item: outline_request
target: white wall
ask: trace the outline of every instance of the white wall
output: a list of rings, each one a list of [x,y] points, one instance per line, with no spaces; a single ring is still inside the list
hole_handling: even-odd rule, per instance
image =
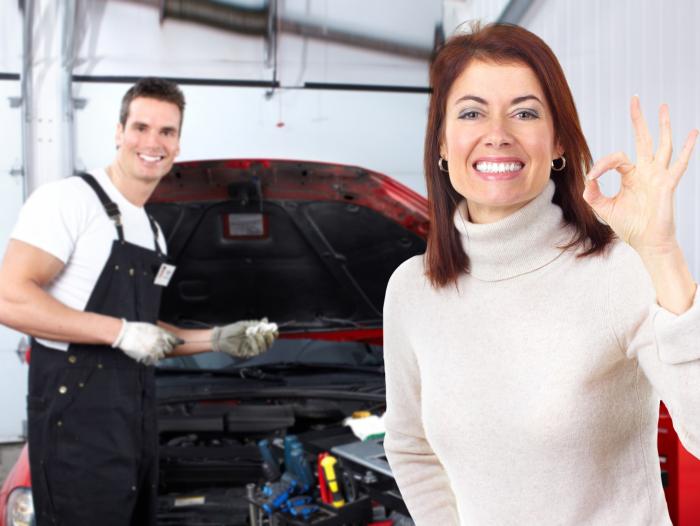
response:
[[[664,102],[670,105],[674,149],[679,152],[689,131],[700,126],[700,33],[696,27],[700,17],[700,4],[695,0],[617,0],[613,2],[602,0],[536,0],[521,24],[540,36],[550,45],[562,64],[574,95],[584,131],[595,159],[622,149],[634,160],[634,147],[632,127],[629,118],[629,98],[638,93],[653,136],[658,139],[658,106]],[[698,147],[676,193],[678,236],[696,280],[700,279],[700,147]],[[607,174],[602,188],[608,193],[614,193],[618,189],[617,175]]]
[[[426,86],[428,65],[424,61],[281,34],[277,76],[282,86],[268,99],[263,88],[185,86],[187,101],[181,160],[229,157],[273,157],[353,163],[388,174],[424,193],[421,163],[427,101],[425,94],[301,90],[304,82],[324,82]],[[627,117],[629,96],[638,92],[655,134],[655,112],[661,101],[670,103],[677,150],[688,130],[700,125],[700,34],[694,26],[700,18],[700,6],[695,0],[618,0],[609,3],[602,0],[536,0],[521,23],[544,38],[558,55],[574,92],[583,125],[595,157],[621,149],[633,154],[632,130]],[[77,61],[73,72],[83,75],[155,75],[202,78],[270,80],[273,72],[265,63],[265,45],[261,38],[247,37],[176,20],[159,23],[157,8],[132,0],[79,0]],[[281,2],[282,15],[303,16],[318,23],[428,47],[443,10],[441,0],[288,0]],[[76,83],[73,94],[87,102],[86,108],[75,112],[78,167],[98,167],[111,161],[118,104],[127,84]],[[3,247],[21,201],[21,180],[8,175],[20,157],[20,113],[6,104],[7,96],[19,96],[19,82],[3,80],[0,84],[0,116],[2,139],[0,154],[0,243]],[[8,402],[0,422],[0,437],[17,434],[23,414],[26,372],[13,353],[19,336],[0,327],[0,398]],[[700,178],[697,152],[678,191],[678,232],[696,280],[700,278]],[[21,71],[21,19],[15,0],[0,1],[0,73]],[[503,0],[465,0],[469,15],[497,16]],[[607,176],[603,186],[610,191],[616,187],[615,177]]]
[[[314,40],[282,33],[279,38],[277,77],[281,86],[269,98],[265,89],[230,87],[183,86],[188,102],[184,126],[180,160],[234,157],[292,158],[353,164],[386,173],[422,192],[422,143],[428,97],[423,93],[302,90],[305,82],[427,86],[427,61]],[[240,35],[169,18],[161,26],[156,2],[117,0],[78,0],[76,27],[76,60],[73,70],[75,75],[158,76],[238,80],[272,80],[274,71],[267,62],[264,39]],[[348,31],[429,48],[441,15],[441,2],[433,0],[412,1],[409,10],[403,0],[288,0],[281,2],[280,14]],[[104,166],[114,155],[113,136],[120,100],[128,84],[74,83],[74,96],[85,101],[85,109],[75,111],[76,163],[79,168]],[[7,95],[19,96],[19,82],[0,82],[0,120],[3,135],[0,152],[0,240],[3,250],[22,200],[21,179],[9,177],[9,167],[20,167],[21,111],[4,105]],[[14,352],[20,336],[0,326],[0,399],[5,401],[0,426],[0,438],[19,435],[24,412],[27,374]],[[0,72],[21,72],[22,20],[15,0],[0,1]],[[42,38],[37,55],[56,58],[60,55],[47,36],[58,29],[49,14],[57,9],[44,9],[39,16],[37,34]],[[58,170],[45,175],[47,179],[62,177]]]
[[[3,0],[0,4],[0,72],[7,73],[20,73],[21,67],[22,41],[21,37],[22,19],[16,1]]]
[[[422,144],[428,97],[426,93],[335,91],[302,89],[305,82],[427,86],[427,61],[282,34],[279,39],[277,76],[282,87],[266,98],[266,89],[223,87],[183,86],[188,100],[180,160],[232,157],[294,158],[354,164],[386,173],[423,193]],[[168,18],[160,27],[157,9],[145,4],[115,2],[82,2],[80,18],[83,31],[75,73],[89,75],[141,75],[248,80],[272,80],[273,70],[266,66],[264,40]],[[378,2],[367,0],[283,1],[280,14],[368,35],[430,48],[434,30],[441,17],[441,3],[430,0],[414,2],[409,12],[401,0]],[[76,112],[77,146],[76,162],[80,168],[104,165],[113,157],[113,132],[120,98],[129,85],[113,84],[75,83],[75,95],[88,101],[85,109]]]
[[[3,255],[8,238],[23,200],[23,178],[18,175],[12,175],[12,171],[21,168],[21,112],[19,108],[10,108],[9,98],[21,96],[20,83],[16,80],[0,80],[0,258]],[[0,442],[17,439],[22,432],[22,422],[25,417],[24,401],[26,393],[27,366],[21,364],[15,351],[21,335],[0,325],[0,398],[3,402],[0,420]],[[2,1],[0,5],[0,73],[19,74],[21,70],[21,29],[21,17],[15,1]]]

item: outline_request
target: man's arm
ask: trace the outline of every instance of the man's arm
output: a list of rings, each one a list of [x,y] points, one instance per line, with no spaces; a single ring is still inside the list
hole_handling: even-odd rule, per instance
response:
[[[0,272],[0,323],[21,332],[37,337],[58,341],[77,343],[112,344],[119,334],[122,324],[120,319],[104,315],[76,310],[68,307],[51,296],[44,289],[64,268],[63,262],[47,252],[22,241],[11,239],[8,244]]]
[[[249,358],[265,352],[269,349],[278,335],[278,326],[274,323],[268,323],[267,318],[260,320],[243,320],[226,325],[209,329],[185,329],[160,321],[156,322],[159,326],[180,338],[184,343],[177,346],[168,354],[172,356],[196,354],[211,351],[221,351],[238,358]]]
[[[165,329],[174,334],[186,343],[176,346],[169,355],[172,356],[198,354],[198,353],[207,352],[212,350],[212,329],[184,329],[161,321],[156,322],[161,328]]]

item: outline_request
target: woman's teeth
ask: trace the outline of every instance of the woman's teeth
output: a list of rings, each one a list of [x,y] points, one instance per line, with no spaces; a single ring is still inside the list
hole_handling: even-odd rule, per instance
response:
[[[524,165],[518,162],[512,162],[498,163],[481,161],[476,163],[476,168],[479,172],[490,173],[500,173],[513,172],[518,171],[522,169]]]

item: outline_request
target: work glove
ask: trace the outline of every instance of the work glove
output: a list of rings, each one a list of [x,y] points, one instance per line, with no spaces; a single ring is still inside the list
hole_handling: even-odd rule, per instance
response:
[[[142,322],[129,322],[122,318],[123,325],[120,332],[111,347],[120,349],[131,358],[146,365],[154,365],[167,354],[171,352],[174,347],[185,342],[168,331],[154,324]]]
[[[278,327],[276,323],[269,323],[266,317],[260,320],[251,320],[239,321],[228,325],[212,328],[211,345],[213,351],[224,352],[232,356],[240,358],[249,358],[266,352],[278,336]]]

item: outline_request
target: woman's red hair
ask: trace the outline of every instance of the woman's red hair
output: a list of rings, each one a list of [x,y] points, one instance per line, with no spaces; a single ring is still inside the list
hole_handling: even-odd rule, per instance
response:
[[[562,208],[564,221],[573,226],[578,234],[566,248],[584,246],[582,257],[602,252],[614,237],[613,230],[598,221],[591,208],[583,199],[584,177],[592,165],[591,153],[582,132],[574,100],[560,64],[551,50],[539,37],[519,26],[503,24],[491,24],[481,28],[477,24],[469,34],[458,34],[450,38],[437,52],[430,66],[430,85],[432,89],[425,140],[424,165],[428,193],[430,226],[426,255],[427,275],[434,287],[441,287],[456,282],[460,274],[470,271],[469,260],[453,222],[453,216],[458,203],[464,198],[453,188],[447,175],[438,168],[440,145],[444,136],[444,123],[447,97],[454,82],[472,60],[510,64],[515,63],[527,65],[538,78],[553,117],[555,136],[565,153],[566,165],[563,171],[551,171],[551,178],[556,186],[553,202]]]

